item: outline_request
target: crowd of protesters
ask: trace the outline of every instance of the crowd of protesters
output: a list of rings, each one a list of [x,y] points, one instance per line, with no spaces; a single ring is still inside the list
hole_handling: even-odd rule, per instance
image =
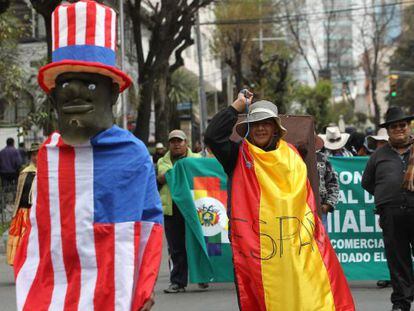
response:
[[[380,287],[393,286],[392,298],[393,310],[409,310],[413,299],[414,285],[411,257],[414,240],[414,202],[413,185],[414,167],[413,140],[410,123],[414,116],[407,115],[399,108],[391,107],[385,116],[385,121],[376,133],[368,129],[364,134],[350,127],[343,131],[335,124],[328,125],[321,134],[315,133],[316,164],[319,177],[319,195],[322,224],[327,228],[327,214],[333,212],[338,202],[339,192],[338,176],[329,161],[330,157],[347,157],[370,156],[362,181],[362,187],[375,197],[376,212],[380,215],[380,225],[383,230],[385,249],[391,280],[381,280],[376,284]],[[207,143],[214,145],[213,153],[208,147],[204,154],[198,141],[191,150],[187,136],[182,130],[174,130],[169,133],[167,146],[160,142],[156,144],[152,157],[157,176],[157,182],[164,210],[164,225],[168,246],[170,270],[170,286],[163,291],[167,293],[175,293],[184,292],[188,281],[187,256],[185,246],[185,225],[183,217],[171,198],[164,174],[174,166],[175,162],[185,157],[222,156],[220,152],[227,153],[228,149],[219,148],[207,139]],[[4,149],[0,150],[0,174],[2,190],[12,186],[17,193],[14,209],[8,248],[8,261],[12,266],[14,254],[18,245],[20,236],[26,229],[25,225],[31,204],[31,191],[36,169],[36,157],[39,146],[35,144],[27,151],[21,144],[17,150],[13,139],[9,138]],[[199,289],[208,289],[208,284],[200,283]],[[260,144],[261,136],[257,136],[259,148],[269,148]],[[283,124],[277,123],[277,127],[283,135]],[[255,129],[255,122],[250,120],[253,133]],[[277,148],[278,141],[271,142],[273,148]],[[234,158],[239,154],[235,151]]]

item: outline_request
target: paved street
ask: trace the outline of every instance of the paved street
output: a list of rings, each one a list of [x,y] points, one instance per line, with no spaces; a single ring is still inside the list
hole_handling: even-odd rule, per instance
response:
[[[168,272],[166,256],[164,256],[160,274],[156,288],[156,304],[153,309],[155,311],[167,310],[172,311],[183,311],[187,310],[208,311],[212,310],[225,311],[229,311],[238,310],[234,287],[233,284],[212,284],[209,290],[205,292],[199,292],[196,285],[190,285],[186,293],[178,294],[164,294],[162,290],[168,286]],[[357,305],[357,310],[364,311],[386,311],[391,309],[389,302],[390,289],[377,289],[374,282],[353,282],[351,285],[353,295]],[[12,269],[5,264],[5,256],[0,254],[0,311],[16,310]]]

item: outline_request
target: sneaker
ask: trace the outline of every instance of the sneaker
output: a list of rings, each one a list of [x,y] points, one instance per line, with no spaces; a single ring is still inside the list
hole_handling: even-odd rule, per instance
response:
[[[198,288],[202,290],[205,290],[209,288],[209,284],[207,283],[198,283]]]
[[[377,284],[377,287],[381,288],[385,288],[391,286],[391,281],[389,280],[378,280],[376,286]]]
[[[185,292],[185,287],[182,287],[177,284],[170,284],[168,288],[166,289],[164,289],[164,293],[174,293]]]

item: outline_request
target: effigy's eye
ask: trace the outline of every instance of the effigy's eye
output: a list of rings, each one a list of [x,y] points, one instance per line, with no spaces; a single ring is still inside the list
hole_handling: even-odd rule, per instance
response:
[[[96,89],[96,85],[92,83],[88,85],[88,89],[92,91]]]
[[[62,88],[65,88],[69,86],[69,82],[65,82],[62,84]]]

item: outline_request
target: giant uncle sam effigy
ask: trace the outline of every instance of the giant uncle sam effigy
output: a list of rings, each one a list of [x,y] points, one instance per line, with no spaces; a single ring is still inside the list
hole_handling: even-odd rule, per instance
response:
[[[128,132],[112,125],[79,144],[70,144],[65,139],[64,131],[54,133],[48,138],[39,151],[34,203],[30,213],[30,227],[17,253],[14,267],[15,271],[18,310],[139,310],[151,296],[158,273],[161,256],[162,234],[162,209],[158,195],[153,167],[145,145]],[[48,93],[53,92],[56,78],[61,74],[70,72],[101,75],[112,79],[121,92],[130,85],[132,79],[115,67],[116,13],[110,8],[92,1],[80,1],[73,4],[63,4],[57,7],[52,16],[53,34],[53,62],[40,69],[39,84]]]

